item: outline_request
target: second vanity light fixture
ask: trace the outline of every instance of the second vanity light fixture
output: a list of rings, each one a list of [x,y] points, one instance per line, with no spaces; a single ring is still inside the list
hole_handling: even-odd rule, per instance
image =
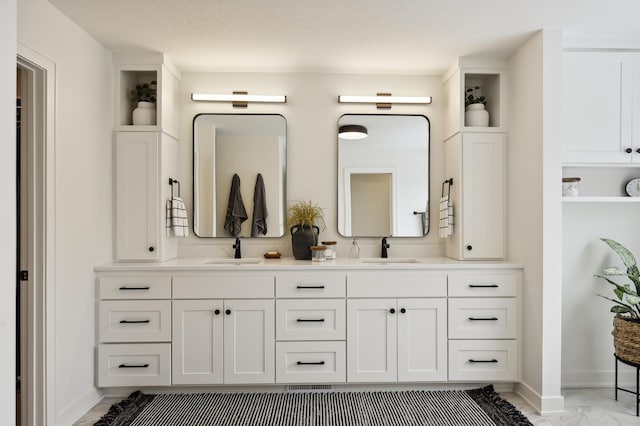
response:
[[[233,94],[210,94],[192,93],[190,98],[194,101],[223,102],[232,102],[233,107],[246,108],[249,102],[260,103],[286,103],[286,95],[250,95],[246,92],[234,91]]]
[[[366,138],[368,134],[367,127],[360,125],[343,125],[339,127],[339,137],[343,139],[348,139],[353,140]]]
[[[338,98],[338,103],[375,103],[378,109],[390,109],[393,104],[431,104],[433,99],[429,96],[393,96],[389,93],[379,93],[375,96],[361,96],[339,95]]]

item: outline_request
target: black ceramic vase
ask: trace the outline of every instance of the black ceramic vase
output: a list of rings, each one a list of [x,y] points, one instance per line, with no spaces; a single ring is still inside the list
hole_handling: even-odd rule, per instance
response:
[[[318,226],[302,225],[294,225],[291,229],[293,255],[296,260],[310,260],[312,257],[311,246],[317,245],[318,237],[320,230]]]

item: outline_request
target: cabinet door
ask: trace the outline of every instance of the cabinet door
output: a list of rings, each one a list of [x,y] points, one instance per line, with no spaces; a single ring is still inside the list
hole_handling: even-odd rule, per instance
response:
[[[446,299],[399,299],[398,304],[398,382],[419,381],[447,381],[447,332]]]
[[[395,382],[397,378],[397,306],[396,299],[349,299],[347,303],[347,382]]]
[[[632,158],[632,129],[633,75],[633,55],[622,52],[565,52],[563,56],[563,104],[562,109],[564,162],[577,163],[630,162]]]
[[[223,384],[223,317],[222,313],[223,303],[219,300],[181,300],[173,302],[172,377],[172,384]]]
[[[262,383],[275,383],[275,309],[273,300],[229,300],[224,302],[224,383],[229,384]]]
[[[464,133],[463,137],[462,156],[462,180],[460,189],[462,193],[462,212],[456,213],[454,204],[454,232],[461,232],[462,238],[461,242],[462,258],[467,259],[500,259],[504,257],[505,201],[505,135],[500,133]],[[455,216],[457,216],[458,230],[455,229]]]
[[[116,132],[116,229],[117,251],[116,256],[118,260],[158,260],[159,256],[158,237],[158,218],[157,205],[159,155],[158,136],[157,132]]]

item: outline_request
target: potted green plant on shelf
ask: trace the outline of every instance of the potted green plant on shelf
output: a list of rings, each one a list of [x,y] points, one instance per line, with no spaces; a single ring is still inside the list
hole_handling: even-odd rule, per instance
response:
[[[601,238],[621,259],[626,269],[615,267],[608,267],[604,268],[601,275],[595,275],[614,287],[613,289],[616,299],[597,294],[597,295],[615,303],[610,310],[615,313],[613,334],[615,351],[616,356],[623,360],[634,363],[640,363],[640,274],[635,257],[627,248],[614,240]],[[620,283],[616,278],[626,277],[631,283]]]
[[[481,87],[477,86],[472,87],[465,88],[465,126],[474,127],[487,127],[489,124],[489,114],[485,107],[487,102],[485,96],[481,95]]]
[[[292,246],[294,258],[300,260],[308,260],[312,258],[311,246],[317,245],[320,228],[318,225],[322,226],[323,231],[326,227],[323,209],[310,201],[297,201],[288,208],[288,218],[287,225],[290,229],[292,240]]]
[[[130,98],[132,103],[137,106],[133,111],[132,116],[132,121],[134,125],[156,125],[156,114],[155,105],[157,93],[157,82],[153,80],[148,83],[143,83],[137,84],[135,88],[130,91]]]

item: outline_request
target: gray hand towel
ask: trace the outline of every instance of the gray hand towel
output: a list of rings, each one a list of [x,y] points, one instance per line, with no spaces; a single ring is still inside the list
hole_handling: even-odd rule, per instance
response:
[[[240,190],[240,179],[238,175],[234,173],[232,181],[224,227],[234,238],[240,234],[242,223],[248,218],[242,198]]]
[[[264,183],[262,175],[258,173],[254,190],[253,205],[254,203],[251,234],[252,237],[256,237],[261,234],[266,236],[267,230],[267,226],[266,219],[268,216],[266,201],[266,195]]]

